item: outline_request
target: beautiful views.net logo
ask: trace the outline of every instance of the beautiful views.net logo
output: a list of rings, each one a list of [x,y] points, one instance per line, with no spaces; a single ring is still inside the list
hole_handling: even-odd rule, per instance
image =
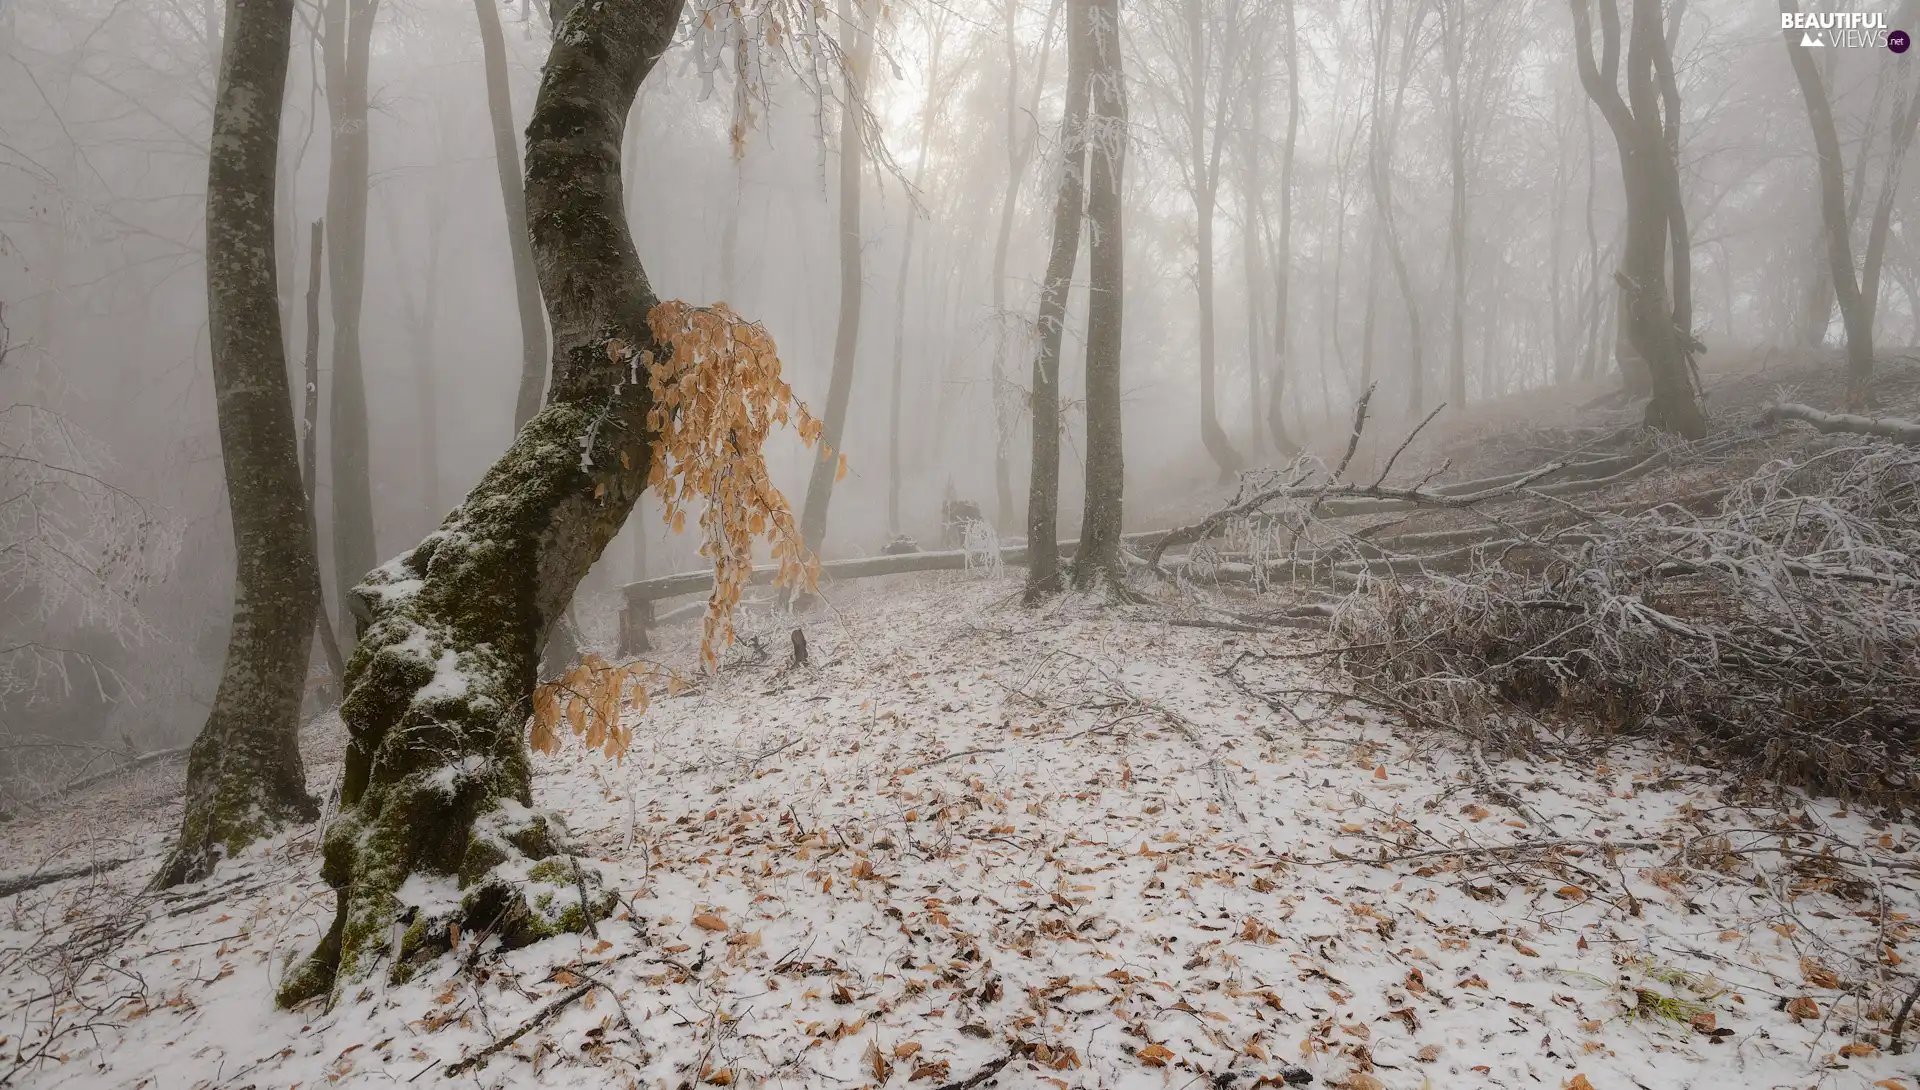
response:
[[[1880,48],[1890,46],[1887,18],[1884,13],[1854,12],[1781,12],[1782,31],[1798,31],[1801,35],[1800,45],[1807,47]]]

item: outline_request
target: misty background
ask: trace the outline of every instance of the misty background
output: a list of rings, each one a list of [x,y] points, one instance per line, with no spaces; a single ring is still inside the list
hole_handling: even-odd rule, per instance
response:
[[[1126,321],[1123,362],[1129,529],[1151,527],[1232,469],[1286,461],[1277,444],[1343,432],[1355,398],[1376,379],[1392,417],[1570,382],[1613,383],[1623,202],[1615,144],[1578,82],[1568,5],[1544,0],[1138,0],[1122,11],[1132,133],[1125,179]],[[233,561],[207,351],[203,186],[223,5],[195,0],[0,0],[0,664],[0,768],[10,779],[94,745],[142,751],[185,744],[205,720],[227,642]],[[842,481],[823,550],[829,558],[876,553],[887,543],[891,374],[900,368],[899,530],[933,546],[946,498],[972,499],[1006,537],[1023,527],[1033,316],[1048,247],[1065,67],[1063,5],[1032,0],[1000,0],[910,0],[882,10],[868,96],[880,139],[862,161],[862,319]],[[474,5],[460,0],[380,0],[370,36],[368,229],[362,331],[377,556],[394,556],[436,525],[510,441],[520,365],[518,321]],[[626,185],[635,241],[661,299],[728,303],[772,332],[797,395],[823,405],[840,301],[837,106],[768,60],[742,95],[735,64],[695,11],[628,118]],[[1681,99],[1680,172],[1693,237],[1694,323],[1710,368],[1766,345],[1818,346],[1840,337],[1820,223],[1813,139],[1773,8],[1730,0],[1672,0],[1666,14]],[[1898,133],[1920,62],[1874,47],[1820,51],[1859,223],[1885,191],[1893,202],[1877,324],[1885,345],[1920,342],[1920,260],[1903,231],[1915,187],[1899,187]],[[297,415],[312,224],[328,207],[330,115],[316,4],[299,4],[281,152],[279,282]],[[591,577],[588,591],[698,566],[696,535],[672,536],[648,496]],[[525,125],[550,36],[548,12],[523,2],[500,6],[515,126]],[[331,304],[321,283],[318,539],[330,613],[340,616],[329,526]],[[1063,510],[1079,507],[1081,329],[1066,329]],[[769,451],[779,485],[798,503],[809,466],[798,442]],[[1213,399],[1204,401],[1201,281],[1212,279]],[[996,450],[1015,485],[1011,512],[996,497]],[[1280,434],[1266,417],[1274,375],[1284,374]],[[1011,191],[1004,276],[995,284],[996,244]],[[1202,440],[1211,413],[1228,448]]]

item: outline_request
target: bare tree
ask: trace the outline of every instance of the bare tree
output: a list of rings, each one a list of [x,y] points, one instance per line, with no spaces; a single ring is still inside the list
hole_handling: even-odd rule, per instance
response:
[[[1274,278],[1274,318],[1271,332],[1274,357],[1273,374],[1268,387],[1266,421],[1277,452],[1286,457],[1298,449],[1286,431],[1283,410],[1291,357],[1291,270],[1293,259],[1293,216],[1294,178],[1301,105],[1298,30],[1294,0],[1283,0],[1280,4],[1287,75],[1288,114],[1282,154],[1279,228],[1275,237],[1271,264]],[[1335,228],[1342,237],[1335,242],[1337,250],[1344,243],[1343,223]]]
[[[319,365],[321,284],[323,275],[324,222],[316,219],[310,229],[308,285],[305,300],[305,346],[304,350],[302,416],[300,435],[300,474],[309,528],[317,563],[318,533],[315,523],[317,508],[317,464],[320,391]],[[324,657],[336,688],[345,676],[344,658],[330,619],[323,605],[316,606],[317,629]]]
[[[1032,449],[1028,511],[1028,580],[1024,597],[1030,604],[1059,588],[1057,521],[1059,494],[1060,408],[1059,363],[1068,302],[1079,251],[1085,204],[1088,112],[1093,48],[1090,0],[1068,0],[1068,63],[1066,97],[1058,143],[1061,150],[1060,180],[1055,198],[1051,249],[1037,316],[1038,341],[1032,372]]]
[[[1425,376],[1424,349],[1419,302],[1395,215],[1393,166],[1405,95],[1417,54],[1423,47],[1422,31],[1429,6],[1419,3],[1413,4],[1407,26],[1401,35],[1398,65],[1390,107],[1386,102],[1386,60],[1392,39],[1393,0],[1378,0],[1375,40],[1376,55],[1373,118],[1369,148],[1369,172],[1376,211],[1376,242],[1388,257],[1408,320],[1408,371],[1407,408],[1409,415],[1419,415],[1425,403]]]
[[[841,52],[845,60],[839,159],[840,300],[832,370],[824,416],[826,446],[837,452],[841,447],[856,361],[862,302],[861,176],[864,157],[861,130],[865,74],[872,54],[872,34],[859,25],[860,0],[840,0]],[[802,534],[809,548],[818,551],[823,543],[839,457],[816,460],[810,477],[801,524]]]
[[[1144,28],[1162,63],[1146,83],[1156,110],[1172,115],[1172,123],[1161,126],[1177,133],[1179,171],[1194,211],[1195,283],[1198,313],[1201,440],[1225,482],[1245,464],[1218,421],[1216,382],[1216,314],[1214,217],[1217,209],[1225,155],[1237,118],[1235,112],[1244,94],[1240,75],[1246,50],[1243,0],[1183,0],[1178,4],[1150,5]]]
[[[1920,116],[1920,94],[1904,80],[1892,108],[1888,130],[1889,148],[1862,265],[1856,275],[1852,243],[1852,224],[1864,190],[1874,118],[1870,116],[1854,171],[1851,198],[1847,193],[1844,162],[1826,83],[1812,57],[1795,32],[1783,30],[1783,38],[1802,93],[1815,143],[1824,241],[1828,262],[1828,285],[1837,298],[1846,335],[1848,360],[1847,407],[1850,412],[1864,412],[1869,405],[1874,359],[1874,320],[1895,195]],[[1910,1],[1903,7],[1903,18],[1910,21],[1919,6]],[[1798,12],[1795,0],[1780,0],[1782,13]]]
[[[941,88],[941,59],[951,11],[942,7],[929,12],[927,82],[920,122],[920,139],[907,211],[908,221],[903,242],[894,303],[895,320],[889,397],[888,482],[888,533],[900,534],[899,496],[900,490],[900,404],[905,362],[905,333],[907,322],[907,289],[917,227],[922,212],[917,203],[924,184],[929,147],[934,138]],[[1004,440],[1004,435],[996,440],[996,476],[1003,499],[1001,513],[1004,521],[1007,513]],[[996,390],[1002,382],[997,355],[994,376]]]
[[[1655,76],[1656,67],[1670,68],[1659,0],[1633,0],[1626,62],[1628,98],[1623,100],[1618,89],[1621,29],[1616,0],[1600,0],[1600,59],[1595,60],[1590,0],[1571,0],[1576,32],[1575,53],[1582,84],[1610,126],[1619,149],[1627,207],[1627,240],[1619,271],[1623,309],[1629,311],[1628,331],[1637,354],[1648,363],[1653,396],[1647,408],[1646,423],[1693,438],[1706,434],[1706,418],[1695,393],[1691,360],[1694,343],[1690,329],[1679,325],[1691,308],[1670,300],[1664,263],[1669,237],[1684,238],[1677,171],[1661,116],[1662,98]],[[1676,265],[1689,261],[1684,245],[1673,254]]]
[[[992,309],[996,320],[992,380],[996,427],[995,474],[999,526],[1010,526],[1013,521],[1013,503],[1006,449],[1013,432],[1013,404],[1017,391],[1006,378],[1006,364],[1010,349],[1010,329],[1006,298],[1007,263],[1020,191],[1038,136],[1037,126],[1020,125],[1021,66],[1017,30],[1018,0],[1004,0],[1003,31],[1006,40],[1008,75],[1005,116],[1009,178],[1002,198],[992,266]],[[1053,33],[1062,0],[1051,0],[1045,27],[1038,49],[1037,72],[1030,90],[1026,114],[1037,115],[1039,96],[1044,86]]]
[[[333,556],[337,591],[341,597],[342,616],[338,634],[349,647],[355,641],[359,627],[347,610],[346,593],[376,562],[376,554],[366,390],[361,354],[361,337],[369,187],[369,69],[371,38],[380,0],[323,0],[321,40],[332,126],[326,221],[332,330],[330,422],[330,452]]]
[[[288,390],[275,267],[274,193],[281,111],[290,45],[293,0],[236,0],[230,3],[215,104],[207,192],[207,267],[211,349],[221,439],[237,556],[234,618],[222,677],[211,713],[191,749],[185,810],[178,842],[154,881],[165,887],[206,877],[221,859],[290,822],[312,820],[318,809],[307,792],[298,743],[298,718],[320,589]]]
[[[1121,364],[1125,239],[1122,229],[1122,187],[1129,135],[1126,87],[1120,50],[1119,0],[1091,0],[1089,7],[1089,85],[1091,113],[1087,135],[1090,164],[1088,204],[1090,285],[1086,361],[1086,412],[1085,499],[1081,534],[1074,562],[1074,584],[1085,590],[1103,582],[1119,592],[1125,569],[1119,552],[1123,520],[1124,466],[1122,435]]]
[[[505,212],[507,234],[523,350],[523,363],[513,419],[516,430],[538,411],[545,388],[547,373],[546,330],[527,227],[525,202],[508,79],[504,42],[496,0],[474,0],[482,45],[486,91],[496,165]]]

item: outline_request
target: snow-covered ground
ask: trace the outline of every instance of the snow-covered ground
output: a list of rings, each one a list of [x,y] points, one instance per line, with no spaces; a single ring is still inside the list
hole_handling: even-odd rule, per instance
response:
[[[620,891],[625,908],[592,936],[566,937],[498,957],[448,958],[404,988],[377,983],[333,1010],[276,1011],[272,992],[288,960],[309,950],[332,906],[317,873],[316,830],[303,828],[228,864],[211,883],[158,896],[141,892],[169,833],[167,812],[85,814],[139,861],[0,901],[0,1084],[39,1087],[308,1087],[330,1085],[936,1087],[1245,1087],[1305,1082],[1353,1088],[1918,1088],[1920,1055],[1891,1056],[1884,1034],[1912,979],[1920,831],[1825,799],[1772,808],[1723,777],[1637,745],[1543,742],[1538,759],[1512,759],[1406,729],[1325,693],[1343,682],[1312,658],[1237,658],[1316,651],[1323,637],[1172,626],[1158,607],[1104,609],[1073,599],[1038,614],[1017,607],[1014,584],[970,574],[843,589],[806,625],[813,665],[790,669],[785,628],[768,629],[766,661],[744,646],[719,677],[651,706],[622,765],[572,747],[538,767],[537,802],[561,811]],[[483,1065],[460,1061],[535,1022]],[[317,793],[337,771],[312,768]],[[73,843],[94,842],[76,815]],[[691,651],[686,628],[666,643]]]

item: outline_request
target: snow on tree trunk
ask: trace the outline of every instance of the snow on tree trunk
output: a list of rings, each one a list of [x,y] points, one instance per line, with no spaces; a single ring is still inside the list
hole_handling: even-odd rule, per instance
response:
[[[1091,11],[1092,67],[1091,71],[1090,184],[1088,204],[1090,282],[1086,366],[1086,481],[1082,531],[1074,566],[1075,585],[1085,589],[1103,580],[1117,589],[1125,572],[1120,555],[1124,474],[1122,439],[1121,364],[1123,262],[1125,241],[1121,228],[1123,173],[1128,136],[1126,95],[1121,57],[1118,0],[1092,0]]]
[[[206,878],[220,859],[287,823],[316,817],[316,806],[308,794],[297,742],[298,716],[320,593],[287,380],[286,359],[277,294],[274,196],[281,107],[290,47],[293,0],[234,0],[229,10],[210,144],[206,250],[211,348],[218,420],[237,556],[234,618],[225,663],[211,713],[190,754],[185,812],[178,844],[155,880],[162,887]]]
[[[612,903],[592,864],[565,854],[565,829],[556,815],[533,810],[525,738],[540,650],[592,563],[620,529],[644,486],[654,433],[647,420],[655,401],[621,347],[660,354],[646,319],[657,301],[641,267],[622,210],[620,153],[623,123],[640,83],[670,42],[685,0],[604,0],[575,7],[558,30],[528,130],[526,192],[532,245],[554,339],[549,401],[435,534],[371,574],[354,593],[369,622],[351,663],[342,714],[350,733],[339,820],[327,831],[322,872],[339,896],[335,921],[313,955],[284,982],[279,998],[289,1004],[343,989],[368,977],[391,950],[395,980],[449,947],[451,924],[516,945],[583,926]]]
[[[1032,412],[1030,486],[1028,505],[1029,574],[1025,594],[1029,604],[1058,589],[1057,524],[1059,489],[1060,418],[1059,361],[1072,278],[1078,257],[1085,195],[1086,123],[1089,95],[1090,18],[1087,0],[1068,0],[1068,74],[1060,141],[1062,164],[1052,227],[1052,245],[1037,317],[1038,344],[1032,371]]]

